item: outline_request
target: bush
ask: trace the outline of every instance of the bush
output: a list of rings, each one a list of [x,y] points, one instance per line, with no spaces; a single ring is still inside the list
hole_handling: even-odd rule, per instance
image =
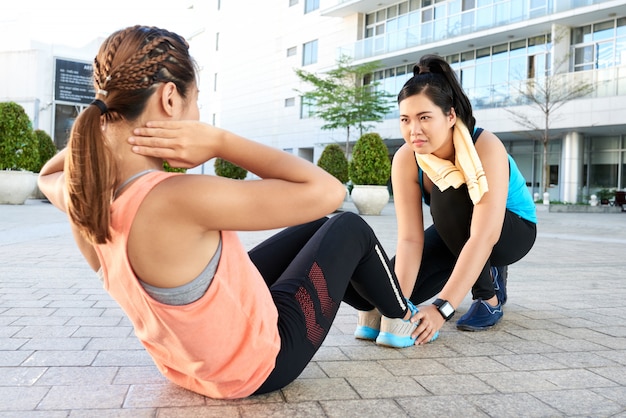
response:
[[[183,168],[177,168],[171,167],[167,161],[164,161],[163,163],[163,167],[166,172],[182,173],[186,173],[187,169]]]
[[[241,180],[245,178],[248,172],[244,169],[226,160],[220,158],[216,158],[214,165],[215,172],[218,176]]]
[[[30,120],[23,107],[16,103],[12,102],[2,102],[0,105],[0,170],[25,170],[32,171],[37,168],[39,161],[39,151],[34,137]]]
[[[335,177],[342,183],[347,183],[349,179],[348,172],[348,162],[341,147],[336,144],[329,144],[324,149],[317,163],[318,166]]]
[[[56,147],[51,137],[45,131],[38,129],[33,132],[36,145],[37,143],[39,154],[39,162],[35,168],[35,169],[30,171],[38,173],[46,162],[52,158],[57,152]]]
[[[391,163],[388,154],[388,150],[379,134],[375,133],[368,133],[361,136],[354,146],[353,151],[352,159],[349,164],[349,174],[350,178],[355,185],[387,185],[391,174]]]

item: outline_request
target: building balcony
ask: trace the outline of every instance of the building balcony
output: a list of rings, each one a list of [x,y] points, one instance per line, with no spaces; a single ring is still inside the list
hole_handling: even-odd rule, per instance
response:
[[[470,40],[472,44],[485,46],[503,41],[503,34],[509,39],[531,37],[541,33],[549,33],[554,23],[575,27],[619,15],[626,15],[626,2],[613,0],[555,0],[540,7],[532,7],[530,0],[511,0],[454,13],[452,7],[445,8],[446,3],[441,4],[442,10],[434,15],[439,17],[424,21],[421,9],[414,10],[403,16],[385,22],[385,33],[358,41],[338,48],[337,55],[348,55],[356,61],[382,60],[387,64],[398,63],[393,59],[415,51],[435,52],[443,55],[459,51],[459,46]],[[336,4],[335,8],[356,13],[366,13],[376,10],[388,2],[381,1],[375,2],[345,0]],[[376,3],[375,7],[367,10],[366,6]]]

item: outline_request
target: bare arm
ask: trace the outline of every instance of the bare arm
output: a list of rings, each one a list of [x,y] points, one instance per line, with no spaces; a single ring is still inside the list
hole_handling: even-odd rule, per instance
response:
[[[38,182],[39,187],[42,192],[54,206],[63,212],[67,212],[67,201],[65,185],[64,164],[67,149],[63,149],[47,162],[40,171]],[[92,246],[80,233],[74,224],[70,220],[70,225],[74,239],[79,249],[92,269],[96,272],[100,267],[100,263],[96,253]]]
[[[50,202],[61,211],[66,212],[65,187],[64,188],[65,177],[63,172],[66,153],[68,149],[63,149],[53,157],[41,168],[38,180],[38,185],[43,194],[47,197]]]
[[[412,293],[421,263],[424,243],[424,229],[422,207],[422,196],[418,181],[418,170],[413,151],[409,146],[403,145],[394,156],[392,167],[392,182],[394,186],[394,205],[396,210],[397,226],[398,231],[395,269],[401,288],[405,297],[409,297]]]
[[[268,146],[241,137],[235,134],[203,123],[192,121],[149,122],[146,128],[135,129],[135,136],[129,139],[135,153],[166,159],[173,166],[192,167],[215,157],[223,158],[258,175],[262,180],[241,181],[212,176],[185,176],[174,178],[155,189],[155,199],[176,196],[176,203],[187,217],[209,230],[248,230],[271,229],[309,221],[331,213],[338,208],[345,196],[345,187],[331,175],[308,161]]]

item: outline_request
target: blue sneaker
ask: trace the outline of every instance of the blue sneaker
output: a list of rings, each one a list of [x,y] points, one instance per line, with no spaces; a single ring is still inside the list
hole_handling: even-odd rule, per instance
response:
[[[473,303],[467,313],[462,316],[457,322],[457,328],[466,331],[479,331],[488,329],[494,326],[502,319],[503,315],[502,304],[500,303],[494,308],[485,301],[481,299],[477,299]]]
[[[355,338],[359,339],[368,340],[374,341],[378,337],[380,329],[381,321],[381,313],[376,309],[369,311],[358,311],[358,320],[357,327],[354,333]]]
[[[494,288],[498,301],[501,305],[505,305],[507,298],[507,292],[506,287],[508,272],[508,266],[496,267],[491,266],[491,270],[490,268],[494,284]]]
[[[388,318],[383,316],[381,320],[380,331],[376,339],[376,343],[379,345],[396,348],[400,348],[409,347],[415,345],[416,338],[410,336],[417,327],[419,323],[411,323],[410,320],[405,320],[401,318]],[[410,311],[411,311],[411,317],[418,313],[418,309],[412,302],[407,299],[407,303]],[[429,342],[436,340],[439,335],[438,330]]]

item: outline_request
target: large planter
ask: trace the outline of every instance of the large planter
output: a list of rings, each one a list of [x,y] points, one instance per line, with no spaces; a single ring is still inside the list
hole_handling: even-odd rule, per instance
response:
[[[33,192],[37,184],[37,180],[33,173],[29,171],[0,170],[0,204],[23,204],[26,200]]]
[[[389,192],[386,185],[354,185],[351,194],[352,201],[353,201],[360,215],[379,215],[389,201]]]

